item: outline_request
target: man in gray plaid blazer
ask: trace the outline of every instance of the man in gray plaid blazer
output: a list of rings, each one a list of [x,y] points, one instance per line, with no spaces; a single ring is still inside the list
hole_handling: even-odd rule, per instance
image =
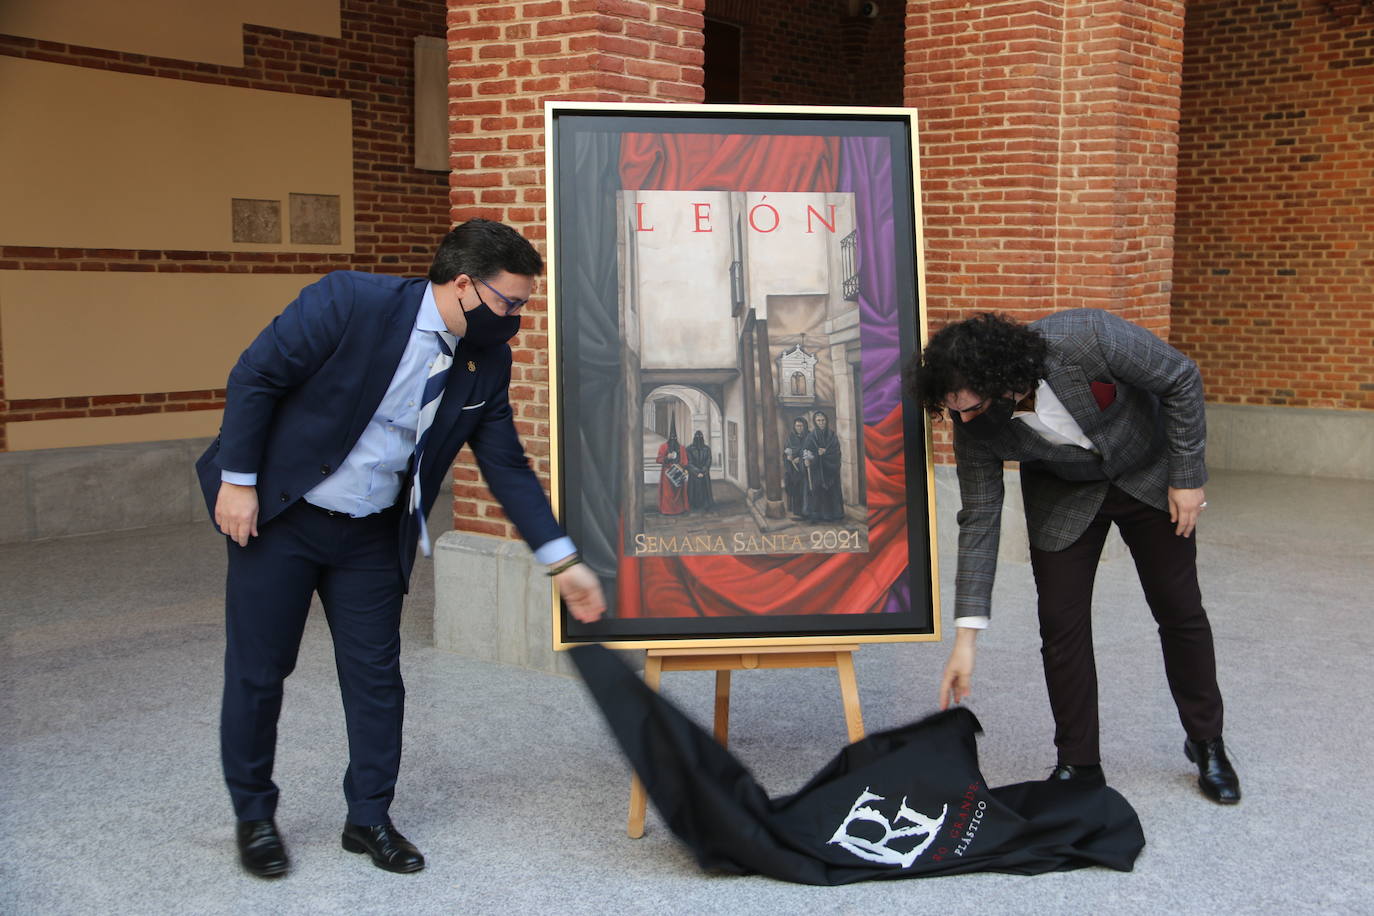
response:
[[[1159,627],[1167,677],[1186,734],[1185,753],[1199,768],[1199,787],[1210,799],[1226,805],[1240,800],[1239,782],[1222,745],[1223,703],[1217,683],[1213,640],[1197,582],[1194,527],[1203,508],[1205,421],[1202,383],[1196,364],[1150,332],[1101,309],[1079,309],[1054,314],[1025,326],[990,313],[952,324],[935,333],[909,375],[915,396],[932,415],[951,414],[961,500],[956,598],[956,640],[939,688],[942,709],[969,696],[977,633],[988,624],[999,542],[1005,460],[1019,461],[1038,605],[1045,676],[1056,729],[1058,761],[1051,778],[1101,784],[1096,677],[1091,634],[1091,600],[1096,567],[1110,525],[1115,522],[1132,554],[1149,605]]]

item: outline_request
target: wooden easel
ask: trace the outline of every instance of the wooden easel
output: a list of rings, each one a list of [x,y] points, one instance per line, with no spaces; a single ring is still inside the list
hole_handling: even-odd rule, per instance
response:
[[[853,661],[853,653],[860,647],[850,644],[799,646],[751,647],[747,649],[648,649],[644,672],[644,683],[652,690],[658,691],[662,671],[716,671],[714,722],[714,736],[724,747],[728,741],[731,671],[738,670],[827,667],[837,669],[849,742],[853,742],[865,737]],[[643,836],[647,801],[644,785],[635,773],[631,785],[627,831],[631,839]]]

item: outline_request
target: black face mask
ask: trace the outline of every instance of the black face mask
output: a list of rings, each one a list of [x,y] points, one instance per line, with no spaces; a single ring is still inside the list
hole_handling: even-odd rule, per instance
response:
[[[1006,426],[1012,417],[1016,401],[1010,398],[1001,397],[993,399],[982,413],[966,421],[959,413],[952,413],[955,423],[960,425],[971,436],[978,439],[990,439],[996,437]]]
[[[491,311],[485,303],[480,303],[477,307],[465,313],[466,327],[462,337],[478,347],[489,347],[505,343],[515,336],[521,325],[521,315],[499,316]]]

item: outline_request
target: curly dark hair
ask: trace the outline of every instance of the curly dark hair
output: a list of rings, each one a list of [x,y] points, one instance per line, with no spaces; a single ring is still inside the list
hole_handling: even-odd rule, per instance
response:
[[[950,394],[967,388],[981,398],[999,397],[1008,392],[1032,391],[1045,374],[1046,342],[1036,330],[1001,315],[989,312],[947,325],[933,335],[918,359],[911,359],[904,371],[904,382],[908,393],[933,417],[940,417],[945,409],[945,399]]]

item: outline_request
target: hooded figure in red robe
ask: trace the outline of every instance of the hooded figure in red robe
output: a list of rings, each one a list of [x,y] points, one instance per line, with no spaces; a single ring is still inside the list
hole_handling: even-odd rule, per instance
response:
[[[659,492],[658,506],[661,514],[667,516],[684,514],[689,510],[687,484],[687,456],[677,437],[674,417],[670,421],[669,439],[659,449],[657,459],[660,465]]]

